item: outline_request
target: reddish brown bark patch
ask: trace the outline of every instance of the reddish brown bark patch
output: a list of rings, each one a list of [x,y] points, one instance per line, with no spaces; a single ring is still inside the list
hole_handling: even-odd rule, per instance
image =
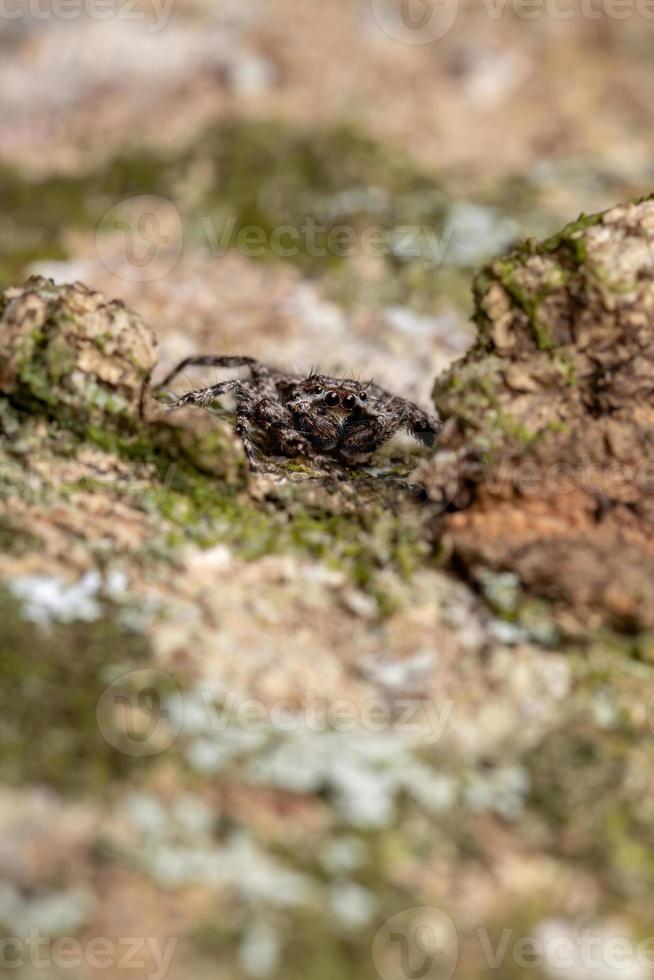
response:
[[[474,577],[487,568],[515,571],[526,589],[556,602],[580,623],[636,629],[654,628],[654,200],[650,200],[579,220],[545,243],[528,242],[486,267],[475,280],[479,340],[469,354],[435,385],[436,408],[448,419],[442,452],[421,474],[431,497],[450,507],[442,522],[456,554]]]

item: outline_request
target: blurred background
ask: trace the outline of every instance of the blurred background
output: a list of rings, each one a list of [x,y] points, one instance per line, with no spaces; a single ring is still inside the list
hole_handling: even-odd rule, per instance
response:
[[[179,0],[107,5],[95,0],[61,0],[64,10],[7,0],[0,38],[0,151],[2,156],[0,278],[13,284],[35,267],[64,280],[79,279],[126,299],[158,328],[164,364],[199,349],[238,349],[300,368],[313,361],[366,371],[424,399],[434,375],[470,343],[470,272],[517,238],[549,233],[579,215],[651,190],[652,94],[651,41],[654,22],[646,0],[544,0],[540,2],[381,0],[313,4],[284,0],[195,3]],[[308,215],[320,230],[315,250],[307,229],[291,242],[283,228],[302,229]],[[263,228],[264,238],[237,239],[240,229]],[[328,231],[346,227],[349,233],[326,244]],[[379,225],[390,231],[388,242],[373,237]]]
[[[506,0],[141,0],[0,0],[0,285],[15,285],[35,271],[124,299],[156,331],[162,373],[190,353],[244,353],[295,370],[311,366],[370,377],[428,406],[433,377],[466,351],[474,336],[470,287],[475,269],[520,238],[549,235],[576,217],[652,191],[654,182],[654,5],[643,0]],[[183,739],[149,768],[87,778],[90,763],[76,740],[60,771],[7,767],[0,797],[0,923],[6,936],[51,936],[45,968],[21,945],[24,966],[0,957],[0,971],[15,976],[345,980],[474,977],[641,978],[652,976],[652,958],[629,959],[629,970],[590,963],[579,938],[646,937],[651,895],[651,841],[634,843],[623,805],[606,811],[622,756],[587,737],[587,709],[600,727],[613,723],[600,672],[592,674],[598,701],[564,708],[582,661],[539,649],[490,618],[464,586],[430,570],[410,587],[391,580],[394,615],[383,617],[364,592],[344,587],[322,563],[300,568],[284,558],[236,566],[221,548],[194,553],[149,580],[147,561],[131,579],[157,664],[182,668],[219,705],[231,689],[271,704],[288,696],[348,697],[359,706],[382,691],[430,699],[443,712],[453,697],[458,724],[415,753],[393,734],[296,733],[282,739],[241,724],[210,725],[202,695],[187,699]],[[34,641],[5,610],[6,655],[16,660]],[[76,966],[74,949],[51,955],[57,937],[75,937],[85,952]],[[497,609],[510,604],[511,581],[489,583]],[[66,652],[73,639],[57,624],[48,649]],[[29,719],[44,740],[54,736],[33,705]],[[541,955],[548,941],[563,943],[569,959]],[[651,800],[644,799],[635,822],[651,826]],[[577,778],[592,758],[593,784]],[[517,941],[540,942],[534,959]],[[640,770],[637,755],[629,758],[634,787]],[[73,640],[94,651],[95,634]],[[140,937],[130,964],[127,938]]]

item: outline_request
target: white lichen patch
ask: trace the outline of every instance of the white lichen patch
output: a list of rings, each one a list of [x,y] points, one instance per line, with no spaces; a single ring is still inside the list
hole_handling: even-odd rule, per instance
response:
[[[98,596],[102,583],[102,577],[99,572],[91,571],[74,583],[70,584],[53,577],[36,576],[17,578],[8,582],[8,588],[23,604],[23,614],[26,619],[45,626],[53,621],[67,623],[78,621],[92,622],[101,616],[102,609]]]
[[[30,896],[24,896],[12,885],[6,882],[0,882],[0,921],[16,936],[28,936],[33,933],[38,933],[45,937],[70,936],[78,932],[88,921],[93,911],[94,900],[90,889],[78,888],[56,892],[46,892]]]

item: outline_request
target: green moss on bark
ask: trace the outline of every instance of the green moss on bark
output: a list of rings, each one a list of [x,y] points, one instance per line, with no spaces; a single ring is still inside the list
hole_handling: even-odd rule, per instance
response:
[[[96,714],[98,701],[108,682],[105,670],[117,662],[127,670],[147,661],[149,649],[145,638],[122,627],[115,614],[108,608],[96,622],[55,623],[42,627],[26,620],[19,601],[0,588],[0,617],[2,624],[0,643],[0,730],[3,749],[0,760],[0,782],[11,784],[44,783],[66,792],[103,792],[113,781],[126,778],[134,766],[142,766],[145,762],[113,749],[101,735]]]

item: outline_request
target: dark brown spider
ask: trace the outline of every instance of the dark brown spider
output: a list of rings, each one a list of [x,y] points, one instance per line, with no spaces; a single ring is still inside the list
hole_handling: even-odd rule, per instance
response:
[[[250,380],[231,380],[191,391],[171,404],[170,409],[192,405],[209,406],[224,394],[231,393],[236,400],[236,429],[253,469],[260,468],[261,455],[304,456],[314,460],[321,457],[347,464],[355,463],[358,457],[372,453],[389,440],[398,429],[403,428],[427,446],[433,446],[441,428],[440,419],[435,415],[429,415],[412,402],[391,394],[374,384],[316,374],[303,377],[272,368],[250,357],[234,356],[199,356],[186,358],[160,383],[158,389],[168,386],[176,376],[187,368],[197,366],[231,368],[248,366]]]

